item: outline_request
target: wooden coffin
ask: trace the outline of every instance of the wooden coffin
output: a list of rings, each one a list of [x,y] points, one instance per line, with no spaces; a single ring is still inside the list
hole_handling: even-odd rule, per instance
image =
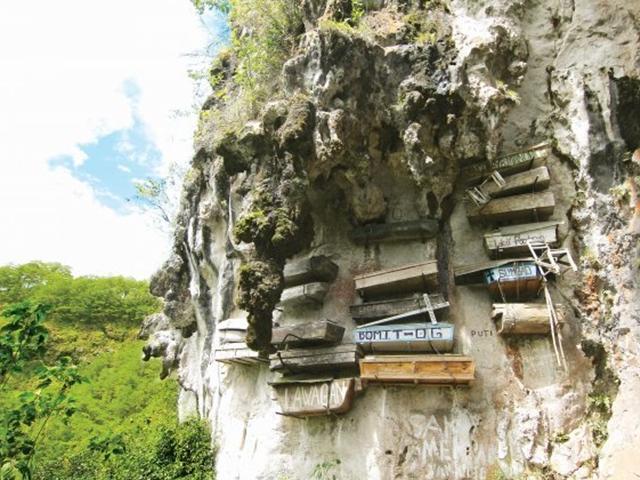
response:
[[[333,282],[337,276],[339,267],[326,256],[316,256],[314,257],[306,258],[287,264],[284,270],[284,287],[288,288],[315,282]]]
[[[505,336],[512,335],[548,335],[550,331],[549,311],[546,303],[497,303],[493,305],[492,318],[496,323],[498,333]],[[562,321],[564,311],[562,305],[556,305],[554,309]]]
[[[486,270],[484,273],[485,282],[494,298],[506,300],[517,300],[534,298],[538,296],[542,286],[542,276],[536,264],[531,261],[517,261]]]
[[[360,360],[360,370],[362,382],[387,383],[400,384],[404,383],[413,384],[424,384],[445,385],[468,384],[474,380],[475,365],[473,359],[467,356],[450,354],[451,355],[400,355],[368,356]]]
[[[486,249],[490,256],[495,258],[507,255],[528,254],[530,253],[527,243],[530,242],[537,245],[545,243],[552,247],[558,246],[558,226],[563,222],[553,221],[546,222],[532,223],[502,227],[484,235],[484,244]]]
[[[372,321],[384,318],[406,313],[422,308],[426,305],[422,295],[414,295],[414,296],[402,298],[369,302],[357,305],[352,305],[350,309],[353,320],[358,324],[366,323]],[[438,310],[448,307],[449,303],[445,300],[443,294],[430,294],[429,297],[431,305],[434,310]]]
[[[238,343],[229,343],[219,346],[214,352],[214,360],[218,362],[230,364],[252,365],[268,363],[268,359],[259,353],[248,348],[244,342]]]
[[[479,206],[469,201],[466,204],[467,212],[467,216],[470,221],[484,221],[488,222],[507,221],[538,221],[546,219],[553,214],[555,206],[555,201],[553,193],[549,191],[544,192],[530,193],[492,199],[486,204]]]
[[[498,198],[523,193],[530,193],[547,189],[550,184],[550,177],[548,169],[545,165],[536,168],[504,177],[505,184],[500,186],[492,180],[488,180],[479,188],[485,195],[492,198]]]
[[[281,351],[274,354],[270,355],[270,370],[277,371],[287,374],[294,374],[310,372],[337,372],[357,368],[358,360],[361,356],[360,349],[354,344],[343,344],[331,347],[312,348],[304,349],[290,349]]]
[[[345,413],[351,409],[355,393],[356,379],[350,378],[333,379],[332,377],[320,378],[291,378],[284,377],[269,384],[274,388],[277,400],[281,408],[280,414],[288,416],[303,417]]]
[[[485,284],[485,271],[510,264],[514,262],[533,262],[533,257],[524,257],[522,258],[508,258],[497,260],[484,261],[478,263],[463,265],[458,265],[454,267],[455,285],[478,285]]]
[[[354,277],[356,290],[363,296],[376,295],[386,295],[400,293],[425,291],[427,289],[434,289],[437,285],[438,268],[436,260],[426,262],[398,267],[394,268],[360,275]]]
[[[454,325],[447,323],[440,323],[434,324],[424,322],[420,323],[390,324],[359,327],[353,331],[355,343],[361,346],[365,352],[431,352],[442,353],[449,352],[453,349],[454,335]]]
[[[325,297],[329,288],[329,284],[325,282],[315,282],[285,289],[281,296],[280,305],[284,307],[314,306],[317,307],[322,306]]]
[[[510,175],[544,165],[548,156],[552,150],[549,144],[540,144],[526,150],[499,157],[490,162],[484,162],[473,164],[462,169],[461,178],[465,179],[466,183],[470,185],[476,184],[492,172],[497,171],[503,175]]]
[[[385,242],[400,241],[423,240],[434,237],[438,233],[439,225],[438,221],[434,219],[420,219],[420,220],[381,224],[371,224],[358,228],[353,231],[351,236],[353,241],[358,244],[367,244]]]
[[[237,343],[241,343],[245,341],[248,324],[246,318],[232,318],[219,322],[216,328],[218,335],[218,344]]]
[[[272,339],[271,343],[277,348],[322,345],[327,345],[341,343],[345,329],[341,326],[328,320],[321,320],[308,323],[291,326],[286,326],[274,328],[272,332]]]

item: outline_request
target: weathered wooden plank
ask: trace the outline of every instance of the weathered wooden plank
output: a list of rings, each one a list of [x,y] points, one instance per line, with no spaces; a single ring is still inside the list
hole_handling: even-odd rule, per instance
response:
[[[275,382],[271,384],[275,391],[277,400],[282,410],[281,414],[302,417],[345,413],[351,409],[355,392],[355,378],[343,378],[339,379],[296,380]]]
[[[502,335],[548,335],[550,332],[549,312],[546,303],[539,304],[525,303],[497,303],[493,305],[492,318],[496,323],[498,333]],[[562,305],[556,305],[556,311],[561,319],[564,311]]]
[[[439,323],[435,324],[425,323],[409,323],[405,324],[382,325],[359,327],[353,331],[355,343],[359,345],[367,352],[433,352],[440,353],[449,352],[453,349],[454,335],[454,325],[447,323]]]
[[[545,243],[553,247],[557,246],[558,242],[558,226],[563,222],[554,221],[540,222],[502,227],[484,235],[484,246],[491,257],[498,257],[506,255],[525,254],[529,254],[528,242],[535,244],[541,244]]]
[[[355,285],[356,289],[363,295],[369,295],[390,294],[412,292],[424,291],[428,288],[435,288],[437,284],[438,269],[436,260],[426,262],[398,267],[390,269],[359,275],[354,277]]]
[[[480,189],[486,195],[493,198],[503,197],[521,193],[530,193],[547,189],[550,184],[550,177],[548,169],[545,165],[536,168],[504,177],[505,184],[501,186],[492,181],[486,181]]]
[[[443,385],[468,384],[474,380],[475,366],[473,359],[467,356],[450,354],[452,355],[400,355],[368,356],[360,360],[361,380],[369,382],[392,383],[407,383]]]
[[[490,162],[480,162],[466,167],[462,169],[461,176],[468,185],[476,184],[492,172],[497,171],[503,175],[509,175],[513,174],[544,165],[548,156],[552,150],[549,144],[540,144],[526,150],[499,157]]]
[[[314,282],[285,289],[281,296],[280,305],[284,307],[313,306],[318,307],[322,305],[329,288],[329,284],[325,282]]]
[[[401,241],[422,240],[428,239],[433,237],[438,233],[439,225],[438,221],[434,219],[427,218],[418,220],[381,224],[373,224],[367,225],[354,229],[351,235],[352,240],[358,244],[367,244],[385,242]]]
[[[327,320],[321,320],[293,326],[279,327],[273,329],[271,343],[277,348],[292,347],[333,344],[341,342],[345,330],[342,326]]]
[[[514,262],[532,262],[534,258],[528,257],[524,258],[509,258],[497,260],[484,261],[478,263],[463,265],[456,265],[454,268],[455,285],[464,285],[485,284],[485,271],[510,264]]]
[[[223,363],[233,363],[245,365],[267,363],[268,359],[259,353],[248,348],[244,342],[240,343],[228,343],[215,349],[214,354],[214,360]]]
[[[530,193],[492,199],[484,205],[478,206],[468,201],[466,205],[467,216],[470,221],[485,221],[489,222],[500,221],[538,221],[547,218],[553,214],[555,207],[555,201],[553,193],[549,191],[544,192]]]
[[[426,305],[421,295],[414,295],[414,296],[396,299],[375,301],[349,306],[353,320],[358,324],[364,323],[412,311]],[[429,299],[434,310],[438,310],[449,307],[449,303],[445,300],[443,294],[430,294]]]
[[[279,371],[291,373],[291,374],[309,372],[327,372],[338,371],[357,367],[357,362],[361,355],[360,350],[355,344],[343,344],[339,346],[310,349],[289,349],[278,352],[270,356],[270,369],[274,371]]]
[[[326,256],[316,256],[299,260],[286,265],[284,271],[284,287],[288,288],[310,283],[315,282],[333,282],[337,276],[339,267]]]
[[[246,318],[232,318],[219,322],[216,327],[218,338],[218,344],[239,343],[244,342],[246,337],[246,332],[248,325]]]
[[[522,300],[537,297],[542,287],[542,275],[535,263],[531,261],[517,261],[484,271],[485,282],[494,298],[509,300]]]

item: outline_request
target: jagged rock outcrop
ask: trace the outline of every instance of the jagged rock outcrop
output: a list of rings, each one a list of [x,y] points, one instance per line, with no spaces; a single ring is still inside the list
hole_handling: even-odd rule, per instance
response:
[[[299,48],[283,67],[279,94],[239,131],[203,137],[186,181],[172,256],[152,281],[152,293],[164,298],[171,327],[161,326],[148,353],[167,356],[167,370],[177,365],[182,417],[194,411],[211,421],[218,450],[218,479],[307,479],[320,465],[337,478],[405,479],[576,478],[625,479],[640,475],[634,453],[640,445],[640,417],[634,407],[640,394],[638,288],[640,229],[638,194],[640,158],[640,6],[621,0],[561,1],[371,1],[358,29],[349,25],[351,1],[304,0]],[[256,350],[268,350],[272,321],[287,322],[329,318],[350,330],[355,327],[347,309],[354,300],[353,276],[361,272],[438,258],[442,288],[451,303],[450,319],[457,327],[456,350],[476,360],[476,380],[471,388],[369,388],[348,415],[301,420],[277,416],[265,367],[226,366],[213,361],[216,324],[226,318],[248,316],[247,342]],[[484,290],[453,284],[452,265],[483,261],[482,226],[470,225],[463,210],[463,167],[544,141],[552,142],[553,153],[548,160],[563,244],[579,259],[580,272],[558,278],[551,295],[568,310],[563,332],[568,371],[558,368],[548,339],[503,340],[491,325],[491,302]],[[277,310],[287,260],[324,254],[341,267],[320,310]],[[438,219],[441,231],[437,239],[371,246],[356,246],[348,237],[353,226],[425,217]]]

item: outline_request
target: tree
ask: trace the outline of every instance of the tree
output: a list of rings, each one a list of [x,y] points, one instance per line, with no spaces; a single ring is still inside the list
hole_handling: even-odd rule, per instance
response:
[[[40,304],[24,302],[6,307],[0,314],[7,319],[0,329],[0,395],[12,377],[30,368],[34,369],[37,382],[34,389],[23,391],[17,395],[13,404],[4,406],[0,412],[0,480],[27,480],[32,478],[33,460],[36,449],[50,419],[57,416],[70,417],[74,412],[74,400],[68,394],[70,387],[84,380],[67,357],[62,357],[52,366],[37,361],[45,354],[48,331],[43,324],[49,307]]]

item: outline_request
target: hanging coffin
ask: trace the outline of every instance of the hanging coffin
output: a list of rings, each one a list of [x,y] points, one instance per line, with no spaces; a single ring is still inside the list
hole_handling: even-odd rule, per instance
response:
[[[408,265],[356,276],[354,277],[356,290],[363,296],[374,295],[387,295],[399,293],[417,292],[435,288],[437,284],[438,269],[436,260],[416,264]]]
[[[277,348],[322,345],[341,343],[345,328],[327,320],[323,320],[287,327],[282,327],[274,328],[272,332],[272,339],[271,343]]]
[[[507,221],[537,221],[546,219],[553,214],[555,206],[555,201],[553,193],[549,191],[544,192],[530,193],[492,199],[487,203],[480,206],[468,201],[466,205],[467,211],[467,216],[470,221],[484,221],[488,222]]]
[[[367,244],[385,242],[401,241],[422,240],[428,239],[433,237],[437,234],[439,225],[437,220],[433,219],[423,219],[419,220],[382,224],[371,224],[355,229],[352,233],[352,240],[358,244]]]
[[[350,378],[335,379],[331,377],[321,378],[291,378],[283,377],[270,383],[273,388],[282,411],[278,413],[286,416],[305,417],[347,413],[351,408],[360,379]]]
[[[539,144],[524,151],[499,157],[491,162],[481,162],[465,167],[462,171],[461,178],[466,179],[467,184],[471,185],[479,183],[484,178],[493,171],[497,171],[503,175],[510,175],[544,165],[551,150],[549,144]]]
[[[504,177],[504,184],[498,184],[490,180],[485,181],[481,187],[479,187],[483,194],[492,198],[498,198],[523,193],[527,193],[544,190],[548,188],[550,184],[550,177],[548,169],[545,165],[509,176]]]
[[[285,289],[281,296],[280,305],[284,307],[298,307],[302,306],[317,307],[322,306],[325,297],[329,288],[329,284],[325,282],[314,282]]]
[[[442,353],[449,352],[453,349],[454,333],[454,325],[447,323],[439,323],[435,324],[425,323],[409,323],[407,324],[389,324],[358,327],[353,333],[355,342],[362,347],[365,352],[431,352]]]
[[[505,336],[514,335],[548,335],[550,331],[549,309],[546,303],[541,304],[523,303],[497,303],[493,305],[492,318],[496,323],[498,333]],[[562,319],[562,306],[556,305],[556,312]]]
[[[446,385],[469,384],[474,380],[475,365],[472,358],[466,356],[450,354],[452,355],[399,355],[367,356],[359,362],[362,382],[401,384],[423,384]]]
[[[270,356],[270,369],[274,371],[279,371],[285,374],[293,374],[311,372],[335,372],[357,368],[358,360],[361,356],[359,348],[354,344],[343,344],[331,347],[300,349],[289,349],[278,352]]]
[[[517,261],[486,270],[484,273],[484,280],[495,299],[496,298],[508,300],[512,299],[517,300],[537,297],[542,286],[542,276],[536,264],[531,261]]]
[[[248,324],[246,318],[232,318],[219,322],[216,328],[218,335],[218,344],[241,343],[245,341]]]
[[[484,235],[484,244],[487,251],[491,257],[497,258],[497,257],[530,253],[528,243],[537,246],[546,244],[550,246],[557,246],[558,242],[558,226],[563,222],[553,221],[546,222],[532,223],[502,227]]]
[[[316,257],[306,258],[287,264],[284,270],[284,287],[288,288],[315,282],[333,282],[337,276],[339,267],[326,256],[314,256]]]
[[[268,359],[259,353],[248,348],[244,342],[238,343],[229,343],[222,345],[215,350],[214,355],[214,360],[221,363],[247,365],[264,364],[268,363]]]
[[[371,321],[402,314],[417,310],[426,306],[426,302],[423,295],[414,295],[414,296],[402,298],[369,302],[357,305],[352,305],[350,309],[353,320],[358,324],[366,323]],[[429,301],[433,310],[435,311],[443,309],[450,305],[444,298],[443,294],[429,294]]]

